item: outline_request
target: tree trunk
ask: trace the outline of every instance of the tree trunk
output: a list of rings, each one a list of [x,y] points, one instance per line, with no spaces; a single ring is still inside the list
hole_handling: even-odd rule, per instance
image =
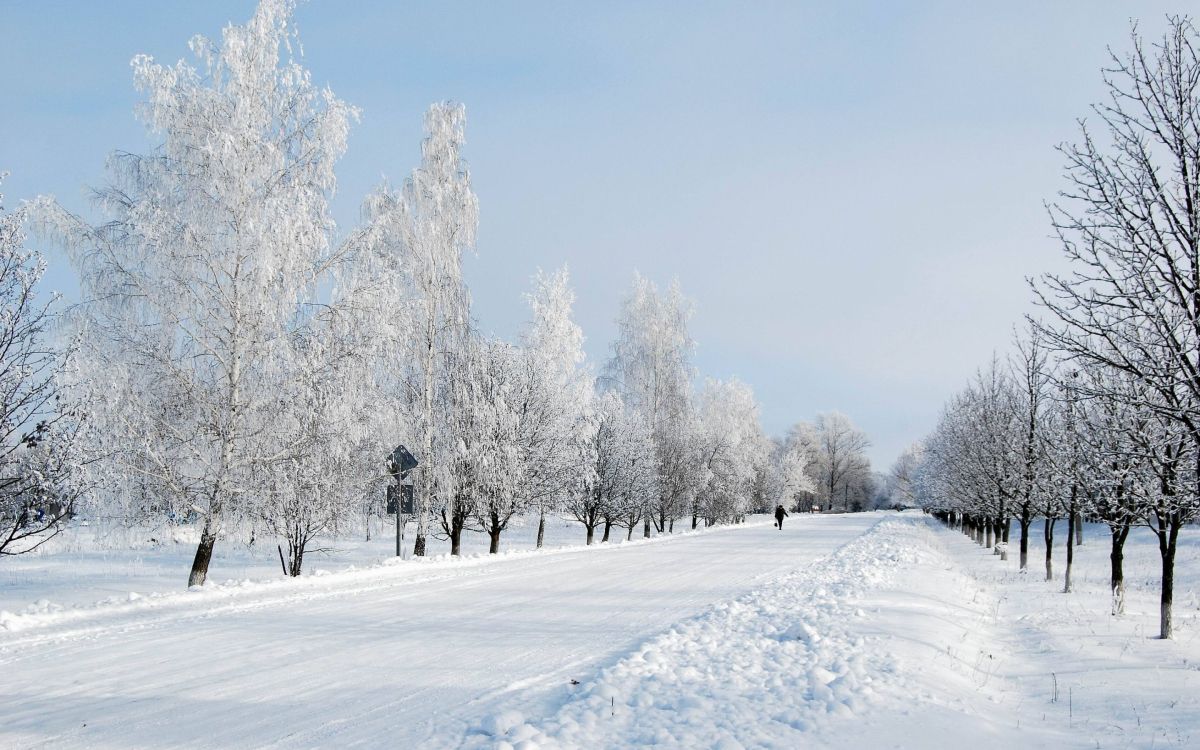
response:
[[[1082,546],[1084,543],[1082,518],[1080,513],[1076,510],[1075,517],[1075,546]]]
[[[205,524],[193,563],[189,578],[188,586],[202,586],[205,582],[211,560],[216,539],[216,534],[211,531],[210,521],[206,520]]]
[[[603,533],[601,541],[602,543],[606,543],[609,541],[611,529],[613,525],[611,520],[606,519],[604,522]]]
[[[1006,544],[1009,542],[1010,538],[1011,521],[1012,521],[1011,517],[1002,517],[1001,521],[1002,537],[1002,541]]]
[[[1110,554],[1111,571],[1110,588],[1112,595],[1112,615],[1124,614],[1124,598],[1125,588],[1123,574],[1123,546],[1130,530],[1130,526],[1114,527],[1111,532],[1112,540],[1112,546]]]
[[[586,545],[592,545],[594,538],[595,524],[585,524],[586,534]]]
[[[650,516],[649,511],[643,521],[643,537],[648,539],[651,535],[650,528]]]
[[[500,546],[501,529],[494,527],[489,530],[490,541],[489,552],[491,554],[497,554],[499,550]]]
[[[994,547],[994,524],[991,518],[987,518],[984,523],[985,529],[984,528],[986,542],[985,546],[990,549]]]
[[[414,556],[421,557],[425,556],[428,517],[432,511],[432,500],[434,484],[433,468],[435,464],[433,452],[434,432],[435,365],[437,346],[437,324],[435,319],[438,303],[436,298],[427,293],[425,303],[423,374],[422,449],[424,454],[418,459],[426,464],[420,471],[421,491],[416,507],[417,525]]]
[[[1074,537],[1077,521],[1077,515],[1074,511],[1068,514],[1068,528],[1066,552],[1066,565],[1064,573],[1064,584],[1063,593],[1070,593],[1072,583],[1071,578],[1074,553]],[[1073,496],[1075,491],[1073,487]]]
[[[451,550],[450,552],[452,556],[460,556],[461,552],[461,541],[462,529],[461,525],[454,524],[452,527],[449,534],[451,546]]]
[[[536,548],[542,548],[544,539],[545,523],[544,511],[540,516],[537,535]],[[589,533],[589,540],[590,538],[590,531]]]
[[[1029,531],[1032,521],[1027,510],[1022,512],[1019,522],[1021,534],[1020,543],[1019,569],[1024,570],[1027,568],[1028,558]]]
[[[304,552],[304,548],[302,544],[298,543],[290,543],[291,559],[289,565],[289,575],[292,577],[299,577],[301,573],[302,563]]]
[[[669,524],[668,533],[673,533],[674,518],[669,519]]]
[[[1046,581],[1050,581],[1053,579],[1052,556],[1054,533],[1056,519],[1047,517],[1044,521],[1045,557]]]
[[[1174,564],[1177,546],[1177,540],[1180,523],[1178,517],[1171,517],[1167,524],[1168,528],[1164,530],[1161,526],[1156,530],[1159,541],[1159,545],[1162,564],[1160,610],[1160,639],[1170,639],[1173,635],[1173,592]]]
[[[632,539],[633,527],[632,525],[628,527],[627,534],[627,541],[630,541]]]
[[[698,525],[698,516],[693,512],[691,526],[692,530],[696,529]]]

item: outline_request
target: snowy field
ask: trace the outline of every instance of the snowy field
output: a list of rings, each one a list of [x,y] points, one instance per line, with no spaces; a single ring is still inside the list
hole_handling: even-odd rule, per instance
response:
[[[1188,747],[1200,744],[1200,531],[1190,528],[1182,539],[1177,571],[1177,640],[1157,641],[1157,552],[1148,533],[1135,532],[1127,546],[1127,615],[1107,616],[1107,537],[1093,525],[1077,555],[1076,594],[1058,594],[1062,582],[1044,582],[1038,546],[1026,574],[916,512],[792,517],[782,533],[765,521],[630,544],[578,548],[579,528],[557,521],[548,528],[549,550],[521,551],[533,534],[514,533],[508,555],[388,563],[387,535],[312,563],[313,576],[284,581],[268,555],[230,543],[214,566],[214,580],[235,579],[198,593],[181,590],[189,547],[129,540],[91,551],[85,534],[63,540],[45,554],[3,561],[0,639],[0,747],[633,747],[654,744],[665,747]],[[34,597],[55,602],[27,608]]]

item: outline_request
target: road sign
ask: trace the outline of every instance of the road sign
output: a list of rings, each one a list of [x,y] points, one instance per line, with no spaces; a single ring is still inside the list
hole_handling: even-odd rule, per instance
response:
[[[393,451],[390,457],[390,462],[389,471],[394,474],[403,477],[408,474],[411,470],[417,467],[419,463],[411,453],[403,445],[399,445]]]
[[[386,512],[389,516],[397,512],[397,494],[399,494],[400,502],[400,512],[404,515],[412,515],[415,511],[414,489],[412,485],[405,484],[400,486],[390,485],[387,488],[387,508]]]

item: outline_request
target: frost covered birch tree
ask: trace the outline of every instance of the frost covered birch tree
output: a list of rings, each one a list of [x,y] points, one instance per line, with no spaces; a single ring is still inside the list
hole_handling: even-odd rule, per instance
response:
[[[709,526],[721,521],[733,522],[743,517],[748,509],[758,468],[766,460],[768,447],[758,419],[758,406],[750,388],[736,379],[726,381],[707,380],[699,398],[699,410],[705,436],[703,461],[696,461],[708,468],[708,479],[699,491],[698,511]]]
[[[377,423],[366,416],[375,405],[372,371],[356,338],[341,334],[331,319],[337,308],[331,308],[293,335],[286,376],[278,385],[278,427],[282,434],[298,436],[297,448],[288,455],[256,469],[255,482],[260,499],[256,514],[260,523],[287,542],[287,574],[299,576],[305,556],[316,538],[339,535],[359,512],[362,497],[379,497],[389,478],[381,469],[379,446],[373,433]]]
[[[65,238],[80,274],[84,303],[76,310],[76,324],[86,344],[81,353],[102,433],[116,447],[107,466],[110,492],[125,493],[121,478],[132,472],[180,510],[198,512],[203,523],[188,585],[203,585],[216,542],[231,515],[251,512],[258,493],[253,477],[300,451],[307,436],[280,430],[276,385],[285,372],[289,339],[336,255],[327,203],[335,185],[334,164],[344,151],[353,110],[327,89],[318,89],[295,57],[290,0],[263,0],[246,26],[226,26],[219,41],[197,36],[189,42],[196,61],[164,65],[143,54],[133,58],[134,84],[146,96],[137,113],[159,142],[148,154],[116,153],[109,161],[111,183],[95,197],[111,219],[95,228],[60,210],[48,210],[47,221]]]
[[[538,273],[534,278],[534,289],[526,298],[534,314],[522,337],[523,347],[496,341],[483,341],[470,376],[476,396],[472,408],[482,417],[475,432],[474,466],[480,477],[475,503],[475,518],[490,538],[490,552],[498,552],[500,535],[514,516],[528,511],[538,513],[537,547],[542,545],[546,512],[559,506],[581,487],[580,474],[591,468],[581,463],[586,454],[584,417],[591,386],[581,368],[583,334],[570,315],[574,298],[565,269],[553,274]]]
[[[522,337],[528,369],[528,381],[525,385],[519,409],[525,482],[530,502],[539,515],[536,547],[543,545],[546,512],[559,506],[587,482],[580,475],[590,469],[586,454],[587,432],[585,414],[592,396],[592,380],[584,369],[583,332],[571,317],[575,297],[570,285],[568,270],[564,268],[550,275],[539,271],[534,277],[534,290],[525,296],[532,313],[532,319]]]
[[[631,291],[623,300],[618,318],[618,335],[612,346],[612,354],[604,373],[604,385],[617,389],[626,405],[641,414],[650,427],[654,440],[658,474],[658,492],[641,516],[644,526],[644,536],[649,536],[651,522],[661,532],[666,530],[669,521],[680,514],[691,492],[695,490],[689,465],[694,455],[688,444],[692,405],[693,352],[695,344],[687,328],[693,306],[683,295],[678,282],[673,282],[664,295],[647,279],[636,273]]]
[[[451,360],[458,364],[466,361],[454,353],[466,350],[471,332],[469,295],[461,274],[463,255],[474,251],[479,207],[461,151],[465,136],[465,107],[448,102],[431,105],[425,117],[426,137],[422,145],[421,163],[399,191],[383,186],[367,200],[363,213],[368,224],[363,240],[370,254],[391,265],[403,284],[385,287],[410,299],[403,317],[376,320],[381,326],[396,326],[405,321],[406,363],[397,363],[406,370],[407,384],[403,392],[418,441],[417,534],[413,553],[425,555],[431,514],[451,500],[447,494],[438,495],[439,475],[445,486],[455,444],[445,430],[451,419]]]
[[[586,424],[587,431],[584,456],[592,462],[585,470],[582,490],[568,498],[565,509],[585,527],[587,545],[593,543],[596,528],[603,524],[603,541],[608,541],[612,526],[627,514],[628,508],[643,506],[643,498],[654,494],[654,473],[651,458],[653,454],[653,439],[648,427],[639,415],[627,409],[614,391],[596,395],[594,405],[589,409]]]

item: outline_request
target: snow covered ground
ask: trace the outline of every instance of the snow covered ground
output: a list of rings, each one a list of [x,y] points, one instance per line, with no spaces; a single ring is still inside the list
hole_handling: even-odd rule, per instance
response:
[[[603,747],[830,748],[1194,747],[1200,744],[1200,624],[1195,585],[1200,576],[1200,532],[1189,530],[1177,641],[1157,641],[1157,586],[1152,574],[1158,562],[1152,536],[1139,530],[1127,548],[1127,568],[1137,571],[1126,616],[1108,617],[1107,544],[1103,527],[1089,527],[1092,537],[1081,551],[1077,593],[1059,594],[1060,582],[1045,583],[1040,567],[1023,574],[963,537],[915,514],[886,519],[825,559],[670,629],[603,671],[552,715],[527,719],[513,712],[491,717],[467,743],[475,747]]]
[[[1148,534],[1135,532],[1127,546],[1128,614],[1107,616],[1107,540],[1095,526],[1078,554],[1075,594],[1059,594],[1061,582],[1043,582],[1039,547],[1027,574],[918,513],[792,517],[782,533],[763,521],[695,534],[596,548],[565,548],[468,559],[372,563],[366,552],[340,560],[360,567],[296,580],[237,582],[199,592],[179,592],[177,574],[161,595],[124,596],[99,605],[10,612],[0,637],[0,747],[632,747],[655,743],[664,747],[1189,747],[1200,743],[1200,531],[1190,528],[1180,542],[1176,641],[1157,641],[1157,553]],[[69,545],[41,557],[41,576],[67,575],[52,558],[87,553]],[[116,559],[107,573],[112,590],[132,590]],[[145,551],[140,576],[159,567],[152,551]],[[79,588],[59,581],[59,590],[83,596]]]
[[[454,747],[483,718],[515,707],[530,715],[549,711],[569,695],[571,679],[583,680],[663,630],[777,576],[821,558],[878,520],[862,516],[813,518],[779,533],[764,521],[650,542],[466,560],[392,565],[309,578],[119,603],[39,616],[0,633],[0,671],[7,677],[0,689],[0,746],[150,746],[331,746]]]
[[[31,554],[0,560],[0,611],[21,612],[31,607],[69,607],[92,604],[106,598],[124,599],[130,595],[184,590],[199,534],[192,527],[158,528],[122,528],[100,523],[72,527]],[[305,558],[303,573],[308,576],[380,564],[393,558],[395,550],[394,524],[388,520],[372,519],[371,540],[365,541],[365,535],[317,541],[323,552],[310,552]],[[261,538],[253,545],[247,545],[251,533],[247,532],[217,541],[208,581],[219,584],[278,578],[282,574],[275,538]],[[545,546],[582,545],[586,537],[581,523],[551,516],[547,521]],[[517,518],[502,537],[501,551],[529,550],[535,546],[537,519]],[[463,534],[463,556],[487,554],[488,537],[483,533],[470,532]],[[433,538],[429,547],[432,559],[448,556],[449,542]],[[406,532],[406,554],[410,553],[416,525],[409,523]]]

